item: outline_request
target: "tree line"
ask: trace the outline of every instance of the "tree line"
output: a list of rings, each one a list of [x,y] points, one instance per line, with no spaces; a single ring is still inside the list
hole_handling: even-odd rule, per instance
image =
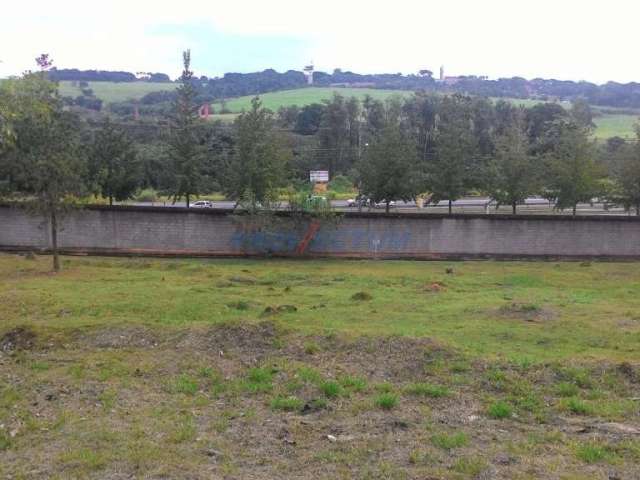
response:
[[[239,116],[231,127],[200,119],[189,51],[183,54],[183,70],[169,116],[160,122],[123,124],[120,120],[107,118],[95,123],[79,117],[65,106],[47,72],[50,65],[46,57],[39,58],[40,70],[2,83],[0,87],[0,196],[20,201],[25,207],[49,218],[53,250],[57,253],[57,233],[62,215],[83,197],[98,194],[112,202],[131,199],[140,188],[152,186],[188,207],[195,196],[218,191],[250,210],[270,205],[285,189],[305,185],[309,169],[328,169],[331,176],[346,175],[361,194],[374,201],[411,200],[423,195],[430,201],[448,200],[451,212],[451,202],[470,192],[486,193],[502,205],[510,205],[515,215],[518,205],[531,195],[541,195],[553,201],[558,208],[575,210],[577,204],[600,196],[640,212],[640,143],[613,138],[602,146],[591,139],[592,120],[589,105],[577,100],[569,111],[555,104],[541,104],[528,108],[461,95],[436,95],[420,92],[409,98],[392,97],[384,102],[368,97],[362,101],[337,95],[321,104],[284,108],[275,113],[263,107],[258,97],[253,99],[250,109]],[[54,268],[59,269],[58,257],[54,254]]]

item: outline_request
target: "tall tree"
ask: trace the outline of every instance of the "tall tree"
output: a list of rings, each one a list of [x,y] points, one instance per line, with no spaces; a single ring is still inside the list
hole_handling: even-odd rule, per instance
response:
[[[594,159],[595,155],[594,143],[589,139],[589,135],[587,130],[573,122],[562,121],[555,124],[554,132],[549,132],[554,139],[552,150],[546,154],[546,197],[556,201],[556,208],[560,209],[571,208],[575,216],[577,204],[581,202],[589,202],[599,191],[599,180],[602,175]]]
[[[173,185],[170,190],[174,202],[181,198],[185,199],[187,209],[190,205],[190,196],[200,194],[203,153],[203,149],[198,137],[198,107],[195,101],[197,93],[194,84],[194,78],[193,73],[190,69],[191,59],[190,51],[188,50],[183,53],[183,70],[180,80],[180,85],[176,90],[177,94],[173,106],[174,110],[171,120],[171,130],[168,153],[169,154]]]
[[[129,199],[139,186],[141,171],[141,166],[137,156],[137,152],[134,144],[123,129],[116,126],[107,117],[95,135],[90,147],[89,166],[89,175],[99,193],[109,199],[109,204],[113,206],[113,200],[122,201]]]
[[[473,125],[468,98],[455,95],[442,100],[439,115],[439,122],[435,135],[435,149],[433,159],[426,164],[427,186],[432,193],[432,201],[448,200],[448,212],[452,213],[452,203],[463,195],[471,188],[479,183],[479,173],[476,164],[476,154],[477,144],[473,130]]]
[[[538,163],[535,157],[529,154],[529,148],[528,137],[524,129],[522,113],[511,126],[495,138],[495,152],[487,167],[487,189],[490,196],[500,204],[511,205],[513,214],[517,214],[517,204],[522,202],[530,195],[537,191]]]
[[[45,70],[35,73],[26,73],[22,78],[3,82],[0,111],[11,112],[13,136],[12,146],[0,153],[0,177],[3,188],[1,193],[20,202],[31,211],[47,218],[49,222],[54,271],[60,271],[58,248],[58,233],[63,214],[75,203],[75,199],[85,191],[86,162],[80,151],[80,125],[76,116],[63,110],[55,84],[47,80]]]
[[[283,185],[286,169],[291,156],[291,151],[284,146],[282,140],[275,134],[273,114],[263,107],[259,98],[255,97],[252,101],[250,110],[240,115],[235,121],[236,131],[235,151],[226,169],[225,181],[223,187],[227,195],[238,202],[245,200],[253,210],[259,204],[266,204],[275,199],[275,189]]]
[[[614,200],[622,204],[627,211],[634,207],[636,215],[640,215],[640,124],[636,128],[636,134],[638,141],[631,144],[624,144],[620,146],[613,152],[612,175],[617,187]]]
[[[361,183],[361,192],[376,202],[385,202],[388,213],[391,201],[400,199],[405,201],[413,199],[418,192],[418,182],[416,181],[415,170],[417,162],[417,149],[411,138],[404,134],[397,123],[390,123],[381,131],[380,135],[373,139],[359,165],[359,175]]]

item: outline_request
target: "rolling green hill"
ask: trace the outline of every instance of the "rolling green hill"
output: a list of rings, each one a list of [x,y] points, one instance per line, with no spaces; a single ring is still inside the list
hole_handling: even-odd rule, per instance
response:
[[[331,98],[334,93],[338,93],[346,97],[354,96],[362,100],[367,94],[377,99],[383,100],[395,95],[408,96],[413,92],[398,90],[388,90],[365,88],[311,87],[267,93],[260,96],[265,106],[275,112],[281,107],[294,105],[303,106],[313,103],[318,103]],[[130,83],[100,82],[90,82],[89,86],[97,97],[103,100],[106,104],[134,99],[139,99],[148,93],[175,89],[177,84],[169,83],[135,82]],[[594,121],[596,125],[595,138],[604,139],[614,136],[618,136],[630,138],[634,136],[634,126],[638,119],[638,115],[631,112],[627,114],[604,114],[595,117]],[[218,103],[214,105],[215,119],[220,119],[224,121],[233,121],[238,113],[249,108],[252,96],[244,96],[231,99],[226,102],[226,108],[230,110],[233,114],[221,115],[217,114],[222,106]],[[80,88],[72,86],[71,82],[63,81],[60,85],[60,93],[65,96],[70,96],[74,97],[81,94]],[[529,107],[539,102],[535,99],[510,99],[515,103]],[[568,106],[568,102],[563,102],[563,106]]]
[[[148,93],[169,90],[174,90],[178,85],[174,83],[133,82],[89,82],[89,86],[93,91],[96,97],[102,100],[106,103],[111,103],[139,99]],[[72,85],[71,81],[62,81],[59,85],[59,90],[61,95],[75,97],[81,94],[81,89]]]
[[[383,100],[394,95],[408,96],[413,94],[413,92],[402,90],[388,90],[365,88],[314,87],[304,88],[267,93],[260,95],[263,105],[271,110],[276,111],[282,106],[289,106],[294,105],[303,106],[315,103],[319,103],[332,97],[334,93],[338,93],[345,97],[355,97],[362,99],[367,95],[377,99]],[[226,108],[235,113],[242,112],[250,107],[251,99],[255,96],[251,95],[231,99],[226,102]],[[218,111],[221,104],[214,104],[214,109]]]

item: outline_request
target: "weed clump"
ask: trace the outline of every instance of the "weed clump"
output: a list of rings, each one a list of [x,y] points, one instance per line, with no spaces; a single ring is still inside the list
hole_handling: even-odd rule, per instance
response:
[[[443,386],[430,384],[426,383],[415,383],[407,386],[405,391],[409,394],[417,396],[436,398],[444,397],[450,395],[449,389]]]
[[[468,436],[463,432],[460,432],[449,435],[447,434],[437,434],[431,437],[432,444],[437,447],[446,450],[450,450],[455,448],[459,448],[465,446],[468,442]]]
[[[369,301],[373,299],[372,295],[367,292],[361,291],[356,293],[351,296],[351,300],[356,301]]]
[[[278,396],[273,399],[272,400],[270,405],[273,410],[290,411],[297,411],[302,409],[304,402],[298,398],[294,396],[286,397]]]
[[[374,404],[378,407],[384,410],[390,410],[394,408],[398,402],[398,398],[396,394],[390,393],[383,393],[377,396],[376,396],[374,400]]]
[[[330,398],[334,398],[340,395],[342,391],[341,385],[336,382],[332,381],[325,381],[320,385],[320,389],[326,397]]]
[[[507,403],[503,401],[496,401],[489,406],[487,413],[490,418],[497,419],[503,419],[511,417],[513,413],[512,407]]]

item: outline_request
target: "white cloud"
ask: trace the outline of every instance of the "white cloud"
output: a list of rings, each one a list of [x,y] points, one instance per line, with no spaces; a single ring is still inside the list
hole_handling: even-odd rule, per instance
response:
[[[596,9],[583,2],[540,0],[536,2],[517,0],[471,0],[454,2],[397,0],[393,2],[329,0],[318,3],[289,0],[236,0],[232,2],[193,0],[173,2],[123,0],[97,1],[60,0],[56,2],[24,0],[4,9],[0,26],[0,74],[16,73],[32,66],[33,58],[44,50],[50,52],[58,65],[67,67],[165,71],[176,74],[180,50],[190,45],[186,38],[176,34],[158,33],[157,27],[167,25],[207,24],[219,31],[233,35],[302,37],[311,44],[309,54],[319,68],[328,70],[338,67],[365,72],[412,72],[422,68],[437,69],[441,63],[452,74],[474,73],[493,76],[537,76],[604,81],[611,79],[622,81],[640,80],[640,71],[632,60],[635,46],[635,19],[640,11],[639,3],[620,0],[612,0]],[[242,58],[238,58],[238,72],[243,70]]]

